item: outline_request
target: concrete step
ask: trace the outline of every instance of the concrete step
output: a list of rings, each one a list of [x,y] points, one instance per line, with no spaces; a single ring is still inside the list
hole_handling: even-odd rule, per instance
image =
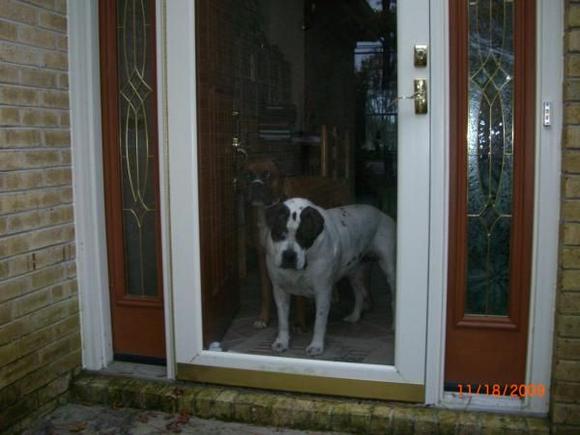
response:
[[[373,434],[523,434],[546,435],[550,433],[548,419],[492,413],[459,411],[399,403],[284,393],[191,383],[162,381],[90,372],[83,372],[73,383],[71,397],[74,402],[85,404],[95,404],[161,411],[172,413],[187,413],[196,417],[295,429]]]

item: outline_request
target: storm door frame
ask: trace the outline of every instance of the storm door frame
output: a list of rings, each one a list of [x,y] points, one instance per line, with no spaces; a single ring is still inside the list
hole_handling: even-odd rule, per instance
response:
[[[391,366],[243,354],[203,350],[199,221],[197,181],[197,120],[195,36],[195,7],[193,2],[165,2],[166,21],[171,24],[166,27],[167,91],[170,154],[169,158],[170,202],[179,206],[171,210],[171,235],[173,250],[172,264],[175,305],[175,336],[178,379],[230,384],[263,388],[415,402],[424,403],[425,365],[426,358],[428,253],[424,248],[428,243],[429,211],[429,153],[430,111],[427,115],[415,114],[412,100],[403,100],[399,106],[399,143],[405,144],[399,154],[399,167],[414,167],[414,171],[399,171],[399,197],[415,199],[398,202],[398,215],[407,217],[398,223],[397,308],[395,335],[395,364]],[[409,73],[399,77],[399,87],[407,96],[413,92],[413,79],[429,78],[429,69],[414,68],[412,58],[413,44],[429,43],[429,0],[406,0],[398,8],[399,50],[411,55],[399,59]]]

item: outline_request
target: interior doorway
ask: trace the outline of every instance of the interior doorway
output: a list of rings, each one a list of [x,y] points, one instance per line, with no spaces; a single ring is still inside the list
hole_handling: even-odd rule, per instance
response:
[[[264,266],[265,252],[259,241],[260,220],[269,207],[292,197],[305,198],[326,210],[356,204],[371,205],[394,220],[397,216],[397,3],[391,0],[343,1],[306,0],[295,2],[249,0],[244,2],[202,1],[196,3],[197,33],[199,174],[202,287],[204,345],[207,349],[258,355],[272,355],[271,345],[277,334],[277,316],[269,275]],[[324,354],[315,358],[336,361],[394,365],[394,297],[385,275],[369,254],[363,279],[369,293],[362,318],[356,323],[344,322],[354,304],[353,290],[347,279],[339,280],[334,287]],[[290,302],[294,336],[291,347],[279,357],[302,357],[312,334],[315,306],[310,300],[298,297]],[[252,197],[257,182],[268,191],[268,200]]]

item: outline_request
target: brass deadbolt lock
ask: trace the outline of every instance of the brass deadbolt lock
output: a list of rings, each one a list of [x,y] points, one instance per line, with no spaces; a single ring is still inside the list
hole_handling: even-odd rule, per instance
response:
[[[428,49],[427,45],[415,45],[414,48],[414,66],[417,67],[426,67],[427,65],[427,53]]]

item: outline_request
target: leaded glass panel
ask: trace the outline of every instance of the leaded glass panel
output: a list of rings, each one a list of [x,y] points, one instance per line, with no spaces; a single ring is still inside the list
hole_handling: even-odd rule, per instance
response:
[[[150,2],[143,0],[119,0],[118,5],[117,41],[118,45],[119,127],[120,154],[122,174],[123,238],[125,250],[125,266],[127,293],[134,296],[157,296],[157,280],[156,213],[157,208],[154,184],[154,147],[152,129],[152,93],[153,67],[149,44],[151,43]]]
[[[514,59],[513,48],[513,0],[468,0],[469,20],[468,54],[469,66],[468,97],[467,174],[467,212],[468,224],[467,253],[467,294],[465,311],[469,314],[494,315],[506,315],[508,311],[510,246],[512,215],[512,201],[513,155],[512,151]]]

